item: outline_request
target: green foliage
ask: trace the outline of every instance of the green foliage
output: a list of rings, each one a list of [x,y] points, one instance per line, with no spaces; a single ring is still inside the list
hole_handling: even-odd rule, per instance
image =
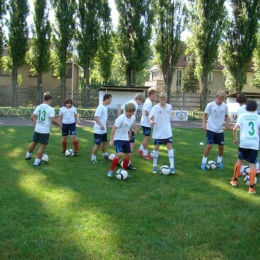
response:
[[[4,37],[3,27],[4,23],[4,16],[6,12],[6,5],[5,0],[0,0],[0,59],[2,56],[3,51]],[[1,63],[1,59],[0,61]]]
[[[224,42],[221,47],[220,58],[221,63],[226,67],[223,72],[227,79],[226,86],[230,89],[235,89],[236,91],[240,91],[243,89],[246,77],[247,68],[252,58],[253,52],[257,44],[257,34],[259,26],[260,4],[259,0],[231,0],[232,14],[229,21],[227,30],[224,38]]]
[[[260,88],[260,33],[258,33],[258,38],[257,45],[253,53],[253,60],[252,58],[254,65],[254,74],[253,85],[258,88]]]
[[[121,56],[120,58],[125,72],[127,85],[135,85],[135,74],[141,71],[145,68],[145,65],[150,56],[150,43],[153,19],[153,13],[151,4],[151,0],[138,0],[134,1],[126,0],[115,0],[116,5],[119,13],[119,22],[117,34],[117,48]]]

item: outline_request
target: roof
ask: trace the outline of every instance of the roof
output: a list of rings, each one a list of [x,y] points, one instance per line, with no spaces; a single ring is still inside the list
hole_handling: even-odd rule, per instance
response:
[[[132,92],[145,91],[151,87],[149,86],[103,86],[99,88],[98,91],[104,91],[102,90],[109,91],[125,91]]]
[[[227,97],[232,97],[236,98],[238,94],[242,93],[248,98],[260,98],[260,91],[259,93],[255,92],[237,92],[227,95]]]

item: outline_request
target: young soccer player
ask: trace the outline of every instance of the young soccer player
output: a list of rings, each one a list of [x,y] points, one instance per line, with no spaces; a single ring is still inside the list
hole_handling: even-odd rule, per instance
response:
[[[240,115],[235,126],[233,130],[234,140],[235,145],[239,143],[238,155],[238,159],[235,165],[234,170],[234,175],[231,181],[231,185],[236,188],[237,184],[237,181],[241,166],[244,160],[248,161],[250,169],[250,182],[249,193],[256,193],[254,186],[254,182],[256,175],[256,164],[258,155],[259,145],[259,138],[260,118],[255,112],[257,108],[257,103],[253,100],[248,100],[246,106],[247,112]],[[240,144],[237,137],[237,132],[240,127]]]
[[[118,116],[120,116],[123,111],[124,113],[126,104],[130,103],[134,104],[136,109],[134,113],[135,117],[137,112],[138,106],[139,105],[143,103],[144,103],[145,97],[143,93],[137,93],[134,98],[134,99],[127,102],[122,106],[118,110]],[[135,137],[133,129],[132,132],[132,136],[130,142],[131,149],[132,153],[134,151],[135,143]],[[131,155],[133,154],[130,154],[130,159],[129,164],[126,168],[132,170],[135,169],[131,162]],[[139,134],[140,131],[137,123],[135,121],[134,129],[135,127],[136,132],[138,132]]]
[[[96,155],[101,144],[101,146],[102,151],[104,159],[108,159],[108,154],[106,149],[107,139],[107,132],[108,122],[107,120],[108,116],[108,112],[107,105],[111,104],[112,99],[112,95],[106,93],[103,97],[103,102],[97,108],[94,115],[94,119],[95,121],[93,129],[94,131],[94,142],[95,144],[92,150],[91,162],[94,164],[98,163],[97,162]]]
[[[213,144],[218,144],[218,151],[217,164],[220,169],[223,169],[222,159],[224,150],[224,135],[222,127],[225,121],[225,129],[227,130],[229,129],[228,106],[224,103],[225,95],[225,91],[218,91],[216,95],[215,101],[209,103],[206,107],[203,115],[202,122],[203,120],[202,129],[205,133],[206,130],[206,135],[207,145],[204,151],[201,166],[201,170],[206,170],[206,165],[209,154]],[[206,121],[207,117],[208,119],[207,124]]]
[[[32,141],[28,148],[28,150],[26,154],[26,160],[30,160],[31,158],[31,154],[34,150],[37,144],[38,144],[39,142],[40,146],[37,152],[35,161],[34,162],[33,166],[40,166],[42,155],[49,140],[50,127],[51,123],[60,127],[60,126],[59,122],[55,120],[55,113],[54,109],[50,106],[52,102],[52,97],[50,94],[46,94],[45,96],[44,94],[43,100],[44,100],[42,104],[37,106],[31,116],[31,119],[35,125],[35,130]]]
[[[149,88],[148,91],[148,97],[145,102],[142,109],[141,125],[143,130],[143,135],[145,136],[142,142],[138,151],[137,151],[143,158],[148,160],[152,160],[152,159],[148,153],[148,145],[151,138],[151,132],[152,130],[150,122],[148,121],[148,117],[151,110],[153,106],[152,101],[156,99],[157,96],[157,92],[155,88]]]
[[[125,113],[119,116],[115,121],[114,125],[112,129],[111,134],[109,145],[115,147],[116,153],[116,154],[112,162],[108,173],[108,177],[112,177],[113,175],[114,169],[119,162],[124,152],[123,169],[126,170],[127,168],[130,160],[131,150],[130,142],[132,133],[132,127],[135,121],[135,117],[134,114],[136,110],[136,106],[132,103],[129,103],[125,105]]]
[[[167,95],[165,92],[160,92],[158,96],[159,102],[158,104],[153,107],[148,117],[150,124],[154,127],[152,137],[154,140],[154,146],[153,169],[153,173],[157,173],[157,164],[160,145],[165,144],[168,150],[168,154],[170,165],[170,173],[173,174],[175,173],[174,164],[174,152],[172,146],[172,130],[170,120],[170,118],[172,107],[171,105],[166,103]]]
[[[64,106],[60,108],[58,119],[58,121],[61,125],[62,122],[62,129],[58,128],[58,131],[62,130],[62,153],[65,153],[67,146],[67,142],[68,136],[70,133],[74,148],[74,156],[78,156],[78,141],[76,135],[76,122],[79,126],[81,123],[79,117],[77,113],[77,109],[73,106],[73,102],[71,98],[66,98],[64,102]]]

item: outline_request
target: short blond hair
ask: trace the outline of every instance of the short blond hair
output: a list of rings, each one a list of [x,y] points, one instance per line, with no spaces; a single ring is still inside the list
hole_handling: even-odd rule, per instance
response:
[[[128,112],[132,112],[136,111],[136,108],[134,104],[132,103],[127,103],[125,106],[125,111]]]
[[[221,90],[216,93],[216,97],[224,97],[225,99],[226,95],[225,91]]]
[[[167,98],[167,93],[165,92],[160,92],[158,96],[160,98]]]
[[[142,104],[145,100],[145,95],[142,93],[137,93],[134,98],[136,100],[138,100],[142,102]]]

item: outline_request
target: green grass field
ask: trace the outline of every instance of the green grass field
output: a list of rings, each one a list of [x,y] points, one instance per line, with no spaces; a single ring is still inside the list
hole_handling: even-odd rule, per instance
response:
[[[260,259],[260,229],[259,225],[260,203],[260,185],[256,187],[257,195],[248,194],[248,188],[243,182],[243,177],[239,177],[239,187],[233,188],[229,183],[233,173],[233,166],[236,160],[237,147],[232,144],[232,131],[225,132],[224,170],[209,170],[202,173],[200,166],[204,146],[198,145],[201,141],[205,143],[205,134],[199,129],[174,129],[173,147],[174,145],[176,176],[164,176],[152,173],[152,162],[144,160],[134,151],[132,161],[137,170],[129,172],[133,176],[125,181],[107,178],[110,162],[103,159],[100,150],[97,158],[100,162],[96,165],[90,163],[90,157],[93,144],[92,128],[78,128],[79,150],[79,157],[67,158],[61,153],[61,136],[52,128],[50,143],[45,151],[49,156],[49,163],[37,168],[32,167],[33,161],[25,161],[25,154],[34,131],[33,127],[1,127],[0,152],[1,167],[0,182],[0,207],[1,211],[0,226],[0,259],[70,259],[106,259],[110,260],[145,259],[189,259]],[[162,145],[159,155],[158,166],[168,164],[167,149]],[[218,147],[214,145],[209,159],[216,160]],[[136,134],[137,143],[136,150],[144,136]],[[108,147],[108,153],[114,153],[113,147]],[[69,142],[68,148],[72,148],[73,143]]]

